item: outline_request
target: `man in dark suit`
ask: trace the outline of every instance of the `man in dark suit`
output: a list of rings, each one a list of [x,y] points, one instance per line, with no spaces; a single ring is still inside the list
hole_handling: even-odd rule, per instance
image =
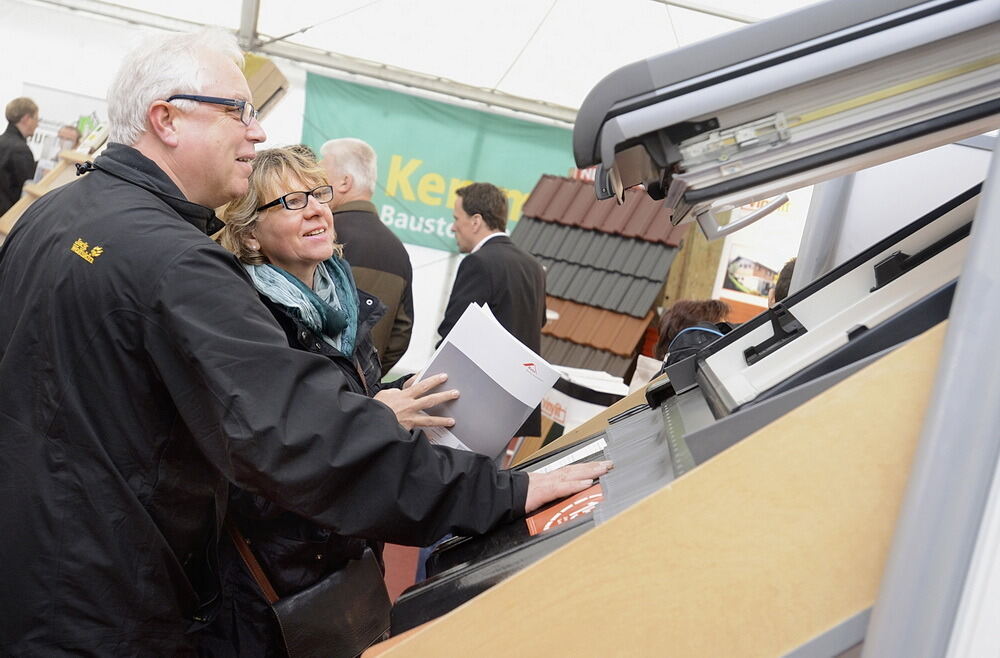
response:
[[[5,117],[8,123],[6,130],[0,137],[0,215],[4,214],[21,196],[23,183],[32,178],[35,172],[36,164],[32,152],[27,144],[27,139],[33,135],[39,123],[39,114],[38,107],[30,98],[22,97],[11,101],[5,108]]]
[[[357,287],[377,297],[386,307],[386,314],[374,327],[372,334],[384,375],[396,364],[406,351],[410,342],[413,321],[412,268],[408,253],[400,240],[379,218],[371,199],[374,192],[377,174],[376,152],[364,141],[352,138],[328,140],[321,148],[322,162],[335,194],[331,204],[334,215],[334,227],[338,241],[344,245],[344,257],[352,267]]]
[[[500,189],[490,183],[474,183],[458,190],[455,202],[453,232],[460,251],[469,255],[460,263],[444,317],[438,329],[443,340],[470,303],[486,304],[497,319],[512,335],[536,353],[540,352],[541,329],[545,322],[545,271],[536,259],[516,246],[504,232],[507,218],[507,198]],[[536,409],[518,431],[518,436],[540,436],[540,407]]]

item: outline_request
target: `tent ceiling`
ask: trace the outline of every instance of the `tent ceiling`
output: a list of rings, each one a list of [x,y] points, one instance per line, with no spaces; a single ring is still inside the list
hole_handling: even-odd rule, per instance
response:
[[[301,0],[291,3],[274,0],[176,0],[166,5],[155,0],[135,0],[124,5],[94,0],[45,0],[52,4],[166,29],[188,29],[195,25],[215,24],[247,35],[257,31],[251,50],[569,122],[588,92],[600,79],[620,66],[740,27],[744,22],[762,19],[811,4],[804,0],[760,0],[752,5],[753,16],[747,16],[747,4],[740,0],[509,0],[503,3],[470,2],[466,0]]]

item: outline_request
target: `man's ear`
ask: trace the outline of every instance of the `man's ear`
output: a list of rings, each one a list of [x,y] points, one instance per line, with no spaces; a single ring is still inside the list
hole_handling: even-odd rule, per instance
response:
[[[340,194],[345,194],[351,191],[353,187],[353,177],[345,173],[336,178],[332,184],[336,192]]]
[[[346,173],[334,175],[334,169],[325,156],[320,162],[321,166],[325,169],[330,184],[338,196],[346,193],[351,189],[353,182],[352,178]]]
[[[176,107],[164,101],[154,101],[147,110],[147,120],[150,126],[150,133],[154,134],[160,141],[169,146],[177,146],[179,142],[179,137],[178,133],[179,127],[180,112]]]

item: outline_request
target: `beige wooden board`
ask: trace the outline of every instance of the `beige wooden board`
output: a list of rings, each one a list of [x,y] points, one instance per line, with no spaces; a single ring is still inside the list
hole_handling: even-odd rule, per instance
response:
[[[945,327],[938,326],[776,421],[655,494],[445,616],[429,623],[385,652],[385,656],[675,656],[690,657],[779,656],[873,604],[928,400]]]
[[[277,104],[287,91],[288,87],[288,80],[269,57],[254,53],[245,53],[245,58],[243,71],[251,91],[253,103],[258,110],[258,119],[264,119],[273,107]]]

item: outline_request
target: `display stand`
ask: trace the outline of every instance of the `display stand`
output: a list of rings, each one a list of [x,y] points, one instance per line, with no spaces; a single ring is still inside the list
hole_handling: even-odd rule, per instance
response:
[[[516,466],[529,460],[555,452],[582,439],[607,429],[609,419],[645,402],[645,396],[646,386],[623,398],[585,422],[546,445],[534,453],[518,457],[512,466]],[[651,381],[660,381],[661,377]]]
[[[875,600],[937,366],[945,326],[941,324],[781,418],[655,494],[460,607],[387,646],[372,648],[365,656],[492,655],[574,655],[781,656],[869,608]]]

